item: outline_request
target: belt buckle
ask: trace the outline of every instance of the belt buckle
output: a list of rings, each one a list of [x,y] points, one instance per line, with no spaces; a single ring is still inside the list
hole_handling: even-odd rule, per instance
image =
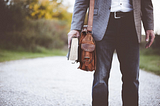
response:
[[[118,12],[114,12],[114,18],[117,19],[121,18],[122,17],[117,17],[116,14]]]

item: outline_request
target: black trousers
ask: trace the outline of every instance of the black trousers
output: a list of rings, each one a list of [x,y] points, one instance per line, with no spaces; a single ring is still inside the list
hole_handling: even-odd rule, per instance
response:
[[[122,83],[123,81],[122,88],[122,96],[123,106],[138,106],[138,99],[139,79],[139,45],[135,29],[134,21],[132,12],[130,12],[130,13],[119,19],[115,19],[113,14],[110,15],[110,17],[107,29],[103,39],[101,41],[97,41],[96,43],[97,59],[97,69],[95,73],[94,72],[94,77],[92,93],[92,106],[108,106],[108,82],[111,66],[114,50],[116,50],[120,64],[120,68],[122,75]]]

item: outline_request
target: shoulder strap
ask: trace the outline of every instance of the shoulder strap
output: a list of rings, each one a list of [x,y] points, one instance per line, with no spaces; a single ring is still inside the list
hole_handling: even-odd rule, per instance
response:
[[[87,31],[91,31],[92,32],[93,19],[94,9],[94,3],[95,1],[94,0],[90,0],[89,12],[89,16],[88,21]]]

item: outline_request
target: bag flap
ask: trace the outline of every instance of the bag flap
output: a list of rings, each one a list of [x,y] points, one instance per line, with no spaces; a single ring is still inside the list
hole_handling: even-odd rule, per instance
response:
[[[85,51],[89,52],[93,52],[95,49],[95,45],[91,44],[81,44],[81,49],[83,49]]]

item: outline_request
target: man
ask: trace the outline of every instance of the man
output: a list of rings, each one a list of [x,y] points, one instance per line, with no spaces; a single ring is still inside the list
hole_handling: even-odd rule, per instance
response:
[[[116,50],[120,64],[120,68],[122,75],[122,96],[123,106],[138,106],[138,102],[139,76],[139,44],[141,40],[141,20],[142,20],[144,28],[146,32],[146,42],[147,40],[146,48],[150,47],[153,42],[155,37],[153,29],[154,29],[153,18],[153,8],[151,0],[95,0],[94,14],[93,25],[93,36],[96,42],[97,62],[97,68],[94,74],[94,77],[92,93],[92,106],[108,106],[108,82],[112,59],[114,50]],[[70,41],[73,36],[78,37],[80,36],[79,31],[81,31],[84,21],[86,11],[89,5],[89,0],[76,0],[75,2],[73,15],[72,19],[71,30],[68,34],[68,44],[70,47]]]

